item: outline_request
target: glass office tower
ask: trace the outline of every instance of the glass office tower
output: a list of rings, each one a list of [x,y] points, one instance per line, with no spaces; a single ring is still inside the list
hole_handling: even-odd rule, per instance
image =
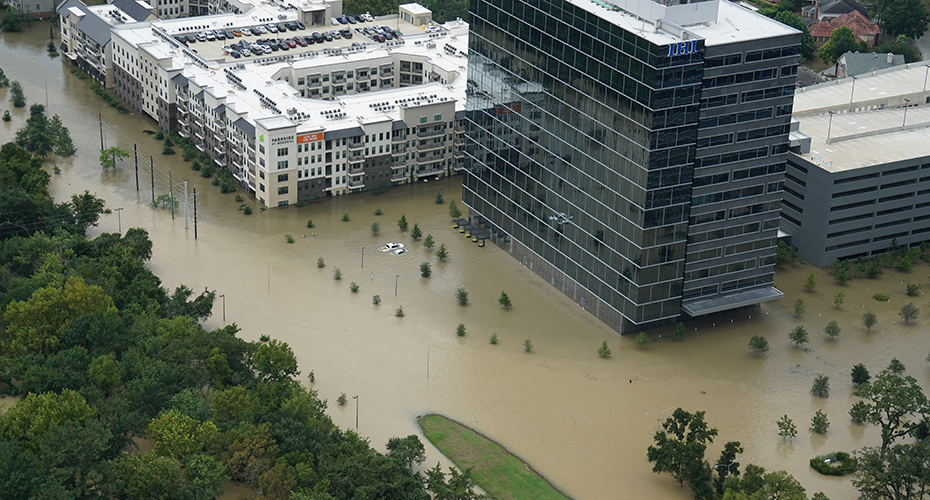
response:
[[[794,72],[778,65],[797,67],[798,32],[737,6],[713,1],[681,5],[667,3],[575,0],[473,0],[469,42],[464,203],[470,208],[469,219],[512,255],[621,334],[677,321],[683,313],[692,316],[758,303],[781,295],[770,285],[790,106]],[[775,38],[779,56],[749,60],[744,55],[758,47],[771,46]],[[744,19],[750,31],[741,33],[733,23]],[[709,60],[708,53],[719,53],[724,63]],[[721,114],[731,115],[712,124],[708,120]],[[748,168],[751,178],[734,174]],[[723,10],[728,18],[716,22]],[[751,111],[752,120],[741,117]]]

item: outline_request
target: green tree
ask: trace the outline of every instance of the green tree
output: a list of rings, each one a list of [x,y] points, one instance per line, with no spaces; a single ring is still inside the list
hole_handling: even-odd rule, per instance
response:
[[[6,333],[10,338],[11,346],[15,351],[52,352],[59,348],[59,333],[78,317],[97,312],[116,311],[113,302],[99,286],[87,285],[82,278],[72,276],[62,285],[55,284],[36,290],[26,302],[13,301],[7,307],[4,317],[7,323]]]
[[[100,164],[104,170],[115,169],[118,161],[128,158],[130,154],[128,151],[118,146],[113,146],[101,152],[99,158]]]
[[[13,81],[10,85],[10,101],[14,107],[20,108],[26,106],[26,100],[22,88],[21,84],[17,81]]]
[[[680,322],[676,324],[675,330],[673,334],[673,338],[675,341],[679,341],[683,339],[687,334],[685,327],[683,323]]]
[[[841,308],[840,307],[843,303],[845,299],[846,293],[842,290],[838,290],[834,295],[834,303],[837,309]]]
[[[852,478],[852,484],[858,490],[862,499],[875,500],[925,499],[930,488],[930,479],[927,475],[927,465],[930,461],[930,446],[926,441],[910,444],[898,444],[887,448],[865,447],[856,453],[857,466]]]
[[[810,430],[818,434],[826,434],[829,427],[829,422],[826,415],[819,408],[812,419]]]
[[[919,296],[920,294],[921,287],[919,284],[915,284],[907,283],[906,288],[906,294],[909,296]]]
[[[865,52],[864,42],[861,43],[856,41],[856,36],[850,28],[845,26],[834,29],[828,41],[819,48],[819,55],[825,64],[834,64],[838,67],[838,59],[847,52],[854,51],[858,51]]]
[[[381,301],[380,295],[374,295],[372,298],[372,303],[375,305],[380,305]]]
[[[749,342],[749,348],[756,356],[760,356],[766,353],[769,349],[769,344],[766,338],[762,336],[756,335],[751,338]]]
[[[459,473],[455,467],[449,467],[449,473],[448,480],[442,471],[439,462],[434,468],[426,470],[425,475],[425,484],[427,489],[432,495],[433,500],[487,500],[488,497],[475,493],[473,489],[475,485],[471,478],[471,469],[466,469],[463,473]]]
[[[459,305],[468,305],[468,292],[463,288],[458,288],[456,292],[456,298]]]
[[[609,348],[608,341],[604,339],[601,346],[597,351],[600,356],[605,358],[610,356],[611,354],[611,349]]]
[[[867,328],[867,333],[869,333],[872,327],[877,324],[877,316],[873,313],[868,311],[863,313],[860,320],[863,325]]]
[[[323,268],[325,267],[325,262],[323,257],[319,257],[317,261],[317,267],[322,269]]]
[[[421,276],[425,278],[429,278],[431,275],[431,268],[429,263],[428,262],[424,262],[420,264],[420,268]]]
[[[796,347],[800,347],[802,344],[806,344],[808,341],[808,333],[803,326],[796,326],[789,334],[789,339],[795,343]]]
[[[104,391],[108,391],[122,384],[122,378],[123,372],[117,364],[115,356],[111,353],[101,355],[93,360],[88,369],[88,378],[95,386]]]
[[[349,214],[346,212],[345,211],[342,215],[341,220],[344,222],[348,222],[350,219]]]
[[[502,291],[500,295],[498,300],[499,304],[505,308],[511,308],[512,304],[511,300],[505,291]]]
[[[444,203],[444,200],[441,192],[437,192],[435,199],[435,203],[440,205]]]
[[[417,435],[409,435],[404,438],[393,437],[389,439],[386,445],[388,456],[397,460],[406,467],[410,468],[416,465],[422,464],[425,460],[425,447]]]
[[[147,428],[148,436],[154,440],[153,452],[159,455],[173,458],[182,461],[187,457],[202,451],[209,442],[214,439],[218,431],[213,421],[200,422],[177,411],[172,409],[150,422]]]
[[[449,214],[451,218],[456,219],[460,217],[461,216],[461,212],[457,207],[455,200],[450,200],[449,205]]]
[[[456,332],[457,336],[465,336],[466,332],[466,329],[464,324],[459,324],[456,329]]]
[[[800,317],[800,316],[804,314],[805,310],[805,305],[803,300],[799,298],[794,302],[794,311],[796,315]]]
[[[902,35],[915,39],[920,38],[925,32],[930,21],[930,13],[924,4],[917,0],[878,0],[871,5],[873,17],[885,33],[894,36]]]
[[[7,32],[18,32],[22,30],[22,26],[24,22],[24,18],[21,12],[15,8],[10,7],[2,9],[4,10],[0,14],[0,31]]]
[[[809,292],[816,288],[818,281],[818,279],[814,273],[811,273],[805,280],[803,284],[804,288]]]
[[[531,352],[533,345],[530,339],[525,339],[523,343],[525,351],[526,352]]]
[[[0,422],[0,435],[8,439],[26,440],[31,447],[35,448],[35,439],[47,432],[55,425],[64,423],[68,421],[83,422],[95,416],[95,411],[80,394],[70,389],[65,389],[59,394],[49,392],[38,394],[32,393],[28,394],[19,402],[8,410]]]
[[[374,235],[378,235],[380,232],[380,224],[376,221],[371,223],[371,233]]]
[[[253,364],[259,380],[269,382],[278,382],[292,379],[300,374],[296,358],[292,350],[287,343],[272,339],[270,342],[262,344],[254,355]]]
[[[783,440],[789,440],[797,436],[797,432],[796,427],[792,420],[785,414],[781,419],[776,422],[779,429],[779,436],[783,438]]]
[[[825,398],[829,397],[829,377],[822,374],[818,374],[815,379],[812,385],[811,394],[812,394],[818,397]]]
[[[851,374],[852,383],[857,386],[860,386],[864,384],[868,383],[871,378],[868,369],[861,363],[857,363],[853,368]]]
[[[662,424],[662,429],[657,431],[654,436],[654,445],[647,447],[647,460],[653,464],[653,472],[657,474],[668,472],[681,486],[687,481],[695,492],[702,491],[709,487],[711,476],[709,464],[703,458],[708,444],[712,443],[719,430],[709,427],[704,419],[705,412],[696,410],[693,414],[678,407],[670,418],[666,419]]]
[[[30,115],[24,127],[16,132],[15,140],[16,144],[33,153],[44,158],[49,153],[55,150],[56,143],[58,139],[58,134],[45,114],[45,107],[40,104],[33,104],[30,108]],[[60,117],[58,121],[60,125]]]
[[[494,333],[490,336],[489,341],[489,343],[493,345],[496,345],[498,342],[498,335],[495,333]]]
[[[333,271],[333,276],[334,280],[338,280],[337,281],[342,279],[342,273],[340,268],[336,267]]]
[[[100,216],[104,211],[106,204],[104,200],[96,197],[86,190],[81,194],[72,195],[70,204],[69,205],[74,216],[74,224],[79,229],[81,234],[85,234],[90,227],[96,227]]]
[[[641,349],[643,349],[648,345],[649,341],[648,335],[645,332],[641,331],[636,337],[634,341],[637,346]]]
[[[433,238],[429,233],[424,240],[423,242],[423,246],[429,250],[430,249],[435,245]]]
[[[350,291],[353,293],[357,293],[359,289],[359,285],[355,282],[354,281],[350,283]]]
[[[408,226],[408,222],[404,214],[403,213],[397,223],[398,226],[400,230],[405,232],[407,230]]]
[[[906,325],[908,324],[916,319],[919,315],[919,309],[912,303],[907,303],[900,308],[899,315]]]
[[[884,54],[890,53],[903,55],[905,59],[905,63],[912,63],[920,61],[922,58],[920,51],[911,43],[905,35],[899,35],[893,40],[889,40],[873,48],[875,53]]]
[[[419,240],[422,236],[422,232],[418,225],[418,224],[415,223],[412,228],[410,233],[410,237],[414,240]]]
[[[831,340],[836,338],[835,337],[840,334],[841,328],[836,320],[832,320],[825,326],[824,331],[825,333],[830,336]]]
[[[436,258],[440,261],[444,261],[449,257],[449,253],[444,244],[440,244],[440,245],[436,252]]]
[[[916,379],[908,375],[903,376],[886,369],[876,375],[872,382],[861,384],[853,394],[862,399],[849,411],[852,417],[877,426],[881,428],[882,442],[881,450],[885,450],[898,438],[908,435],[917,427],[918,423],[909,419],[909,415],[921,414],[929,411],[928,401]]]

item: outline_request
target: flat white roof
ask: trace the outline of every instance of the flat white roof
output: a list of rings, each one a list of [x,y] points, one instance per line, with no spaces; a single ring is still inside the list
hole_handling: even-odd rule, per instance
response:
[[[407,4],[403,4],[399,6],[399,8],[407,11],[414,15],[419,14],[423,14],[432,13],[429,9],[417,3],[409,3]]]
[[[799,123],[799,132],[811,137],[811,153],[799,156],[831,172],[837,172],[907,159],[930,156],[930,106],[925,105],[930,94],[924,87],[930,66],[915,63],[876,72],[870,76],[843,79],[797,89],[794,100],[793,116]],[[828,127],[831,141],[827,145]],[[905,103],[908,107],[905,125]]]
[[[655,23],[657,19],[662,18],[705,40],[705,45],[717,45],[798,33],[797,30],[741,6],[725,0],[713,0],[670,6],[666,6],[651,0],[566,0],[569,2],[649,41],[659,45],[682,41],[682,37],[667,30],[656,30]]]

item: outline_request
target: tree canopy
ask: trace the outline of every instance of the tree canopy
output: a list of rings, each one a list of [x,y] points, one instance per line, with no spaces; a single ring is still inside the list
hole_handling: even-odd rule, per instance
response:
[[[902,35],[908,38],[920,38],[925,32],[930,21],[930,12],[920,0],[875,0],[870,6],[874,19],[884,32],[895,37]]]
[[[843,26],[834,29],[828,41],[821,46],[819,50],[819,55],[825,64],[833,64],[838,65],[838,61],[841,56],[847,52],[854,51],[866,51],[865,42],[856,42],[856,36],[848,26]]]

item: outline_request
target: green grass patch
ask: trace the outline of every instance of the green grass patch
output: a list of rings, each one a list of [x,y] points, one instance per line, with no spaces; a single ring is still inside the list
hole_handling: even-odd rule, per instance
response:
[[[485,490],[489,496],[497,500],[517,499],[534,500],[544,500],[548,499],[569,500],[567,496],[555,489],[547,480],[537,473],[526,463],[495,442],[467,427],[440,415],[428,415],[417,420],[427,439],[432,443],[460,469],[464,471],[471,468],[471,476],[475,483]]]

